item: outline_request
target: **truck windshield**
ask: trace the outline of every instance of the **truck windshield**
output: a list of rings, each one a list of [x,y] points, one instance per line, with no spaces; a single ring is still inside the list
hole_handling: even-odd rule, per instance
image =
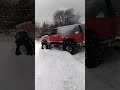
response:
[[[120,0],[110,0],[112,7],[113,11],[115,14],[115,16],[120,16]]]
[[[98,18],[108,18],[112,15],[109,15],[115,13],[116,16],[120,16],[120,0],[86,0],[86,21],[88,19],[97,17]],[[112,11],[111,9],[112,7]]]

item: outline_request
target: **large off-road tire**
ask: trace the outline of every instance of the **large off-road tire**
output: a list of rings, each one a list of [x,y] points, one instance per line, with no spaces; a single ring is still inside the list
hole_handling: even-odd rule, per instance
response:
[[[75,42],[72,40],[66,40],[68,41],[64,42],[63,46],[63,50],[65,50],[72,54],[72,55],[76,54],[77,50],[77,46],[76,42]]]
[[[26,46],[25,45],[21,45],[19,49],[22,54],[26,54],[27,52],[28,51]]]
[[[85,63],[86,67],[91,68],[92,68],[96,67],[102,63],[104,51],[104,46],[99,43],[99,41],[96,36],[95,33],[90,32],[90,33],[87,32],[86,38],[87,36],[86,41],[86,47],[85,45],[86,49],[85,55],[86,53],[85,58]]]
[[[89,50],[86,50],[85,53],[85,63],[86,67],[91,68],[92,68],[96,67],[102,63],[103,59],[104,51],[104,47],[95,47]]]
[[[21,54],[20,50],[17,50],[16,48],[15,55],[19,56],[17,55],[21,55]]]
[[[22,39],[19,40],[19,38],[16,43],[17,47],[16,48],[15,54],[18,55],[24,54],[31,55],[35,55],[35,45],[33,41],[29,38],[23,38],[25,39],[20,40]]]
[[[17,55],[26,54],[28,50],[27,49],[25,45],[19,45],[21,44],[17,45],[17,47],[15,53]]]

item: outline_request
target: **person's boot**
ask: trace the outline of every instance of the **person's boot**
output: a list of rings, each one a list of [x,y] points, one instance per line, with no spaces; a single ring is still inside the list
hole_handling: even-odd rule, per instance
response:
[[[42,49],[44,49],[42,44],[41,50]]]
[[[17,55],[21,55],[20,49],[19,51],[20,45],[18,43],[16,49],[15,54]]]

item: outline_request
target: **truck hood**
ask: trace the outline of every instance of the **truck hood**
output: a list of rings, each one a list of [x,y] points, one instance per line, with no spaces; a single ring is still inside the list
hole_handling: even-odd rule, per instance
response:
[[[35,25],[31,23],[33,22],[30,21],[28,22],[27,22],[16,25],[16,29],[19,33],[19,31],[23,31],[27,32],[29,36],[35,36]]]

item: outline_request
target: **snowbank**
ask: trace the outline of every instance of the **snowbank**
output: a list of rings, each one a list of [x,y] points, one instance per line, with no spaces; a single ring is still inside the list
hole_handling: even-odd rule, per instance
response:
[[[25,55],[17,56],[14,54],[15,46],[14,41],[8,41],[10,42],[4,41],[0,41],[0,90],[34,90],[34,68],[35,70],[34,65],[35,65],[34,56],[33,57]],[[3,40],[4,37],[1,36],[2,40]]]
[[[50,50],[41,50],[41,45],[40,43],[36,41],[35,48],[35,67],[35,84],[36,90],[85,90],[85,69],[84,62],[85,58],[84,56],[84,52],[78,54],[81,56],[79,58],[78,55],[73,56],[67,52],[65,51],[59,50],[56,48],[54,48]]]
[[[8,35],[3,34],[5,33],[1,33],[0,36],[0,42],[8,42],[15,41],[15,40],[14,36],[10,35],[12,36]]]
[[[103,63],[101,65],[94,69],[87,69],[87,68],[85,69],[86,77],[86,85],[85,83],[86,87],[86,90],[120,90],[120,53],[117,51],[111,48],[109,49],[105,52],[104,59]]]

